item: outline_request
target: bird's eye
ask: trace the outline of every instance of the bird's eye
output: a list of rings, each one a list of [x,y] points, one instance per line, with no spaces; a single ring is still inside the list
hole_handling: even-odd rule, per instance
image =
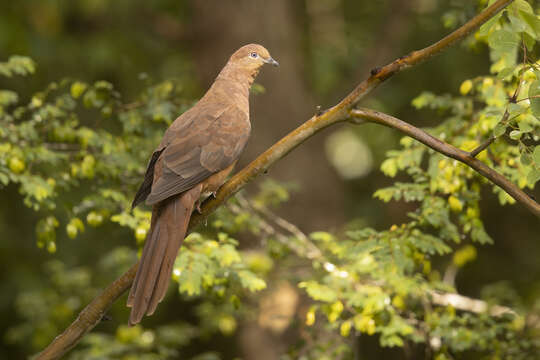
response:
[[[250,53],[250,57],[255,58],[259,57],[257,56],[259,55],[255,52],[251,52],[253,53]]]

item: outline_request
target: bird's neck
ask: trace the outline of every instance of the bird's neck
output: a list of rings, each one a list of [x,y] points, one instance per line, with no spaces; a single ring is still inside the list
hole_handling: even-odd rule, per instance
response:
[[[224,67],[218,75],[216,81],[225,81],[238,90],[249,93],[249,90],[254,81],[254,80],[258,73],[259,69],[248,70],[244,69],[239,69],[235,67],[228,64],[228,65]]]
[[[209,90],[201,100],[203,101],[211,99],[214,101],[218,100],[220,103],[233,105],[249,115],[249,91],[251,86],[258,71],[250,73],[242,69],[238,69],[228,65],[226,65],[219,74]]]

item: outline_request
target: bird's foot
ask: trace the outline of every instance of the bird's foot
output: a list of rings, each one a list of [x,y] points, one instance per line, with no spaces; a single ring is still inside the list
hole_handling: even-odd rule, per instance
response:
[[[202,202],[203,201],[199,200],[195,203],[195,210],[200,214],[202,214],[202,211],[201,206]]]
[[[199,199],[195,204],[195,210],[200,214],[202,214],[202,210],[201,207],[202,203],[210,197],[217,198],[216,191],[214,191],[206,194],[205,195],[209,196],[203,199]]]

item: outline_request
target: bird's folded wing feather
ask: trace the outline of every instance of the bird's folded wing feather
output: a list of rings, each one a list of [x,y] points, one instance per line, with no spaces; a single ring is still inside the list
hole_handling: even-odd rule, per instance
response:
[[[186,120],[172,125],[166,133],[161,147],[157,151],[162,151],[159,156],[161,160],[161,176],[152,184],[150,193],[146,200],[147,204],[152,205],[173,195],[186,191],[207,178],[211,175],[224,169],[237,160],[246,144],[250,133],[250,125],[247,114],[234,106],[219,106],[218,109],[209,109],[197,115],[186,117]]]

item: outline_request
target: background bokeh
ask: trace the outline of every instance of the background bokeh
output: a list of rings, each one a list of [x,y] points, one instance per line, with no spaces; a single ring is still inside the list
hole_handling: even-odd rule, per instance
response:
[[[252,42],[262,43],[280,63],[279,69],[265,68],[257,80],[267,91],[251,97],[253,135],[240,163],[240,168],[288,132],[313,115],[319,105],[325,110],[345,95],[374,68],[439,39],[453,26],[473,16],[477,10],[477,3],[464,0],[395,0],[371,1],[339,0],[238,0],[234,1],[142,0],[5,0],[0,2],[0,62],[15,54],[31,56],[38,65],[36,75],[28,79],[0,80],[0,88],[9,87],[28,97],[51,81],[66,77],[87,81],[108,80],[128,99],[145,87],[138,74],[143,73],[154,79],[177,78],[183,85],[185,94],[195,99],[203,94],[231,53],[240,46]],[[398,202],[386,204],[371,197],[375,190],[392,182],[377,169],[388,150],[396,147],[401,135],[390,129],[372,125],[355,128],[345,125],[326,130],[296,149],[272,168],[267,177],[296,184],[292,197],[278,212],[306,232],[341,228],[349,222],[365,223],[378,229],[401,223],[412,205]],[[36,248],[34,227],[38,216],[23,205],[16,187],[12,185],[0,190],[0,335],[20,321],[15,302],[18,292],[49,280],[51,273],[43,270],[43,264],[52,259],[60,259],[66,266],[91,268],[101,260],[101,255],[118,245],[135,246],[133,240],[111,230],[109,238],[93,238],[88,234],[73,243],[60,233],[58,253],[51,254]],[[479,297],[478,285],[506,280],[524,297],[537,296],[540,288],[530,288],[540,277],[540,226],[537,219],[520,206],[500,206],[492,193],[486,190],[481,205],[486,229],[496,243],[481,249],[477,260],[458,274],[457,285],[461,293]],[[490,68],[487,47],[471,47],[465,42],[424,64],[401,74],[377,89],[363,104],[389,113],[419,126],[435,125],[439,120],[436,112],[414,110],[409,103],[424,89],[435,93],[456,92],[463,80],[484,73]],[[217,336],[206,342],[192,344],[231,355],[253,351],[245,340]],[[159,322],[169,317],[190,319],[189,304],[177,304],[166,304],[151,321]],[[29,355],[33,349],[11,344],[5,337],[0,340],[0,358],[14,359]],[[90,290],[103,287],[111,280],[111,274],[102,273],[81,284]],[[365,161],[351,169],[339,154],[351,153]],[[366,341],[366,354],[376,350],[376,343]],[[247,191],[254,191],[256,184],[250,184]]]

